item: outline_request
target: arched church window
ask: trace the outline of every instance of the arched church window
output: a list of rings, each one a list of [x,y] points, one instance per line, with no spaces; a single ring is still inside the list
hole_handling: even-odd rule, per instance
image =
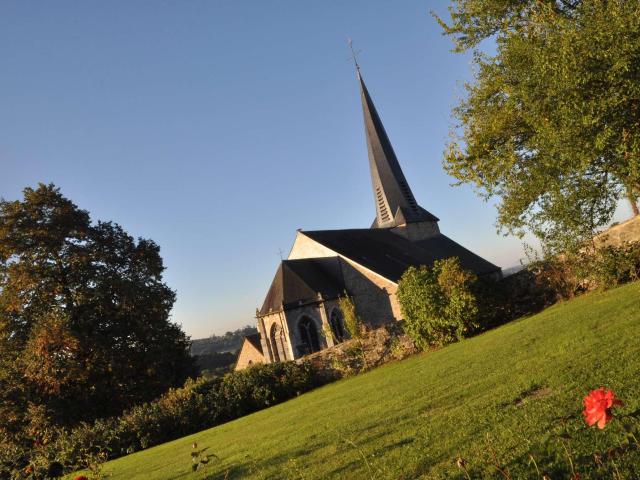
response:
[[[310,318],[304,315],[298,324],[299,335],[301,340],[300,350],[302,355],[309,354],[320,350],[320,345],[318,331],[314,321]]]
[[[345,340],[346,334],[344,324],[341,312],[336,308],[331,312],[330,319],[330,325],[333,336],[336,342],[340,343]]]

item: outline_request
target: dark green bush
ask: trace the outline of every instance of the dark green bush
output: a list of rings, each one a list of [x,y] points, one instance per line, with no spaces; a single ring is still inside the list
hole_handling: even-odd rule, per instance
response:
[[[44,473],[44,467],[54,461],[61,462],[67,471],[85,467],[93,462],[102,453],[106,453],[109,460],[197,432],[287,400],[319,386],[322,382],[315,369],[308,363],[283,362],[265,365],[260,365],[212,379],[188,380],[184,387],[171,390],[156,400],[136,406],[117,417],[81,424],[72,429],[58,429],[50,435],[51,440],[34,447],[33,440],[25,436],[20,439],[2,439],[0,453],[0,477],[6,473],[12,478],[21,478],[26,466],[38,466]],[[24,478],[47,478],[32,475]]]
[[[498,281],[487,279],[480,279],[474,287],[474,292],[477,298],[479,311],[478,322],[481,331],[497,327],[517,318],[533,314],[554,303],[555,295],[545,288],[541,288],[536,281],[536,277],[533,272],[527,269],[523,269]]]

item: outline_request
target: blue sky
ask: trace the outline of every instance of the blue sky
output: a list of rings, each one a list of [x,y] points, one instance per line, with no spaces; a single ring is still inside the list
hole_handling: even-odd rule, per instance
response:
[[[451,53],[451,45],[429,13],[430,8],[444,13],[447,2],[405,1],[281,1],[97,2],[32,2],[4,0],[0,5],[0,165],[0,195],[7,199],[19,198],[23,187],[52,182],[95,219],[114,220],[133,235],[154,239],[159,245],[167,268],[165,280],[179,294],[172,318],[195,338],[251,324],[279,262],[278,251],[288,252],[297,229],[367,228],[375,215],[358,89],[346,42],[350,35],[359,50],[363,74],[418,202],[441,218],[441,231],[502,267],[513,266],[523,254],[519,241],[495,233],[495,208],[477,198],[468,187],[454,188],[440,165],[451,122],[449,113],[471,72],[469,57]]]

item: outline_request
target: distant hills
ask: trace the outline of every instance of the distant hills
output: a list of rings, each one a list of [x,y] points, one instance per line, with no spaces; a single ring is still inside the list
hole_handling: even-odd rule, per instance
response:
[[[224,334],[219,336],[214,334],[207,338],[198,339],[192,340],[190,353],[194,356],[211,353],[237,352],[241,346],[243,339],[245,336],[257,333],[257,330],[254,326],[248,325],[234,331],[229,331]]]
[[[229,370],[235,364],[237,353],[241,346],[245,336],[257,333],[257,329],[252,326],[248,325],[234,331],[229,331],[222,335],[212,335],[206,338],[192,340],[190,351],[191,355],[196,358],[196,362],[203,373],[217,374],[221,374]]]
[[[504,277],[507,277],[516,273],[517,273],[526,268],[526,266],[524,265],[518,265],[507,268],[504,268],[502,271]]]

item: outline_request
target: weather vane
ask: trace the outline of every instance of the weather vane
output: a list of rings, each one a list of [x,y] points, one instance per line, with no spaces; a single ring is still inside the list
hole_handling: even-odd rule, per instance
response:
[[[354,51],[353,42],[351,38],[349,37],[347,38],[348,44],[352,54],[348,59],[353,61],[358,72],[360,71],[360,67],[357,59],[357,55],[363,51],[361,50]]]

